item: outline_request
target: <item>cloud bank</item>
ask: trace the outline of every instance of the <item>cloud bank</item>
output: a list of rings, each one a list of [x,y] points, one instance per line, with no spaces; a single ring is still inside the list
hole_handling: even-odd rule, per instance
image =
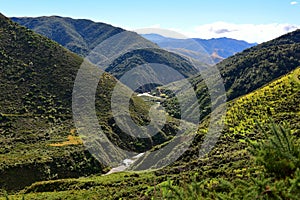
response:
[[[255,42],[260,43],[271,40],[282,35],[300,28],[300,25],[286,24],[280,24],[276,23],[268,24],[238,24],[223,22],[216,22],[214,23],[201,25],[196,27],[192,30],[188,32],[182,31],[182,33],[189,37],[206,39],[215,38],[225,37],[232,38],[240,40],[244,40],[248,42],[254,43]]]

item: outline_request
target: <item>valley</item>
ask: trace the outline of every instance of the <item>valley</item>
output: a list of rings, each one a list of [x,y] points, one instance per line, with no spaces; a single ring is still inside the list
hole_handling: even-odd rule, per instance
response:
[[[258,44],[227,38],[203,39],[195,38],[191,40],[201,46],[201,50],[186,45],[188,39],[177,39],[155,34],[139,34],[107,24],[84,19],[55,16],[45,17],[8,17],[0,15],[0,199],[171,199],[300,199],[300,29],[293,31],[269,41]]]

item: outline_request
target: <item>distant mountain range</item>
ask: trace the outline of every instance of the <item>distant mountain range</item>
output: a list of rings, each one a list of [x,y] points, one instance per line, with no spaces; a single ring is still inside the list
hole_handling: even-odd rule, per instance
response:
[[[200,58],[204,60],[209,63],[209,62],[214,61],[216,64],[224,59],[253,46],[257,45],[257,43],[248,43],[244,41],[234,39],[226,38],[201,39],[197,38],[185,39],[180,39],[165,37],[161,35],[157,34],[142,34],[143,37],[155,43],[162,48],[171,50],[196,58]],[[204,58],[210,55],[210,58]]]

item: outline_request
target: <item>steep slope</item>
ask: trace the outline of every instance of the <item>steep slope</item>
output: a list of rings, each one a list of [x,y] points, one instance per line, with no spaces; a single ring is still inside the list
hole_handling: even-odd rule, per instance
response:
[[[57,16],[49,16],[51,17],[23,18],[10,18],[14,21],[21,25],[25,26],[30,29],[53,40],[57,42],[68,49],[82,56],[87,56],[90,51],[103,41],[112,36],[116,34],[120,33],[124,31],[123,29],[114,27],[110,25],[102,23],[96,23],[90,20],[83,20],[85,19],[76,20],[69,18],[65,18]]]
[[[103,56],[110,57],[114,55],[104,55],[103,52],[110,51],[113,45],[107,45],[104,50],[96,50],[104,42],[108,42],[115,44],[119,47],[115,51],[119,53],[118,51],[124,51],[117,60],[112,63],[107,63],[111,66],[106,66],[106,71],[118,78],[122,77],[127,72],[134,67],[138,65],[142,65],[148,63],[158,63],[167,65],[180,73],[185,77],[193,75],[197,73],[197,69],[182,57],[163,50],[159,50],[159,47],[155,44],[134,33],[130,32],[133,35],[127,34],[126,36],[125,30],[102,23],[98,23],[88,20],[67,18],[56,16],[52,16],[50,17],[24,18],[12,18],[12,20],[26,27],[59,43],[65,47],[81,56],[85,57],[92,53],[101,54],[97,56],[99,57]],[[132,40],[138,45],[135,49],[131,49],[130,47]],[[127,46],[123,42],[128,41],[129,52],[126,53]],[[123,33],[124,38],[120,38]],[[120,50],[120,48],[124,48],[124,50]],[[129,62],[131,66],[127,66]],[[99,64],[95,62],[94,64]]]
[[[269,194],[262,194],[260,196],[269,197],[275,194],[282,196],[288,196],[292,192],[291,199],[295,198],[295,194],[299,194],[300,187],[293,187],[293,192],[288,189],[297,178],[297,174],[287,178],[280,180],[275,176],[270,174],[266,177],[263,176],[264,168],[257,166],[256,159],[249,153],[253,150],[249,142],[256,143],[268,139],[262,132],[257,123],[261,123],[262,128],[270,132],[268,125],[271,118],[277,124],[283,125],[286,129],[290,129],[292,135],[295,139],[295,147],[300,141],[300,111],[299,107],[300,83],[300,67],[257,90],[234,100],[228,103],[228,110],[226,116],[226,127],[214,148],[209,154],[199,159],[200,148],[207,130],[208,119],[204,120],[200,127],[193,144],[187,152],[172,166],[161,171],[161,175],[167,174],[175,174],[173,178],[175,185],[182,176],[186,176],[183,182],[195,184],[200,184],[195,188],[203,189],[202,198],[214,198],[228,194],[232,195],[236,191],[233,187],[240,187],[245,189],[248,187],[256,188],[259,183],[260,185],[258,192],[270,190]],[[276,161],[285,163],[285,160]],[[187,185],[181,185],[184,189]],[[287,182],[288,178],[293,179]],[[194,190],[193,194],[198,194]]]
[[[73,177],[77,177],[83,175],[102,171],[102,166],[92,158],[82,145],[69,145],[59,148],[48,146],[52,143],[58,143],[65,140],[69,134],[76,137],[76,132],[70,133],[74,126],[71,120],[71,102],[73,82],[82,59],[48,39],[39,35],[35,34],[31,31],[17,25],[2,15],[0,15],[1,44],[0,49],[0,87],[2,92],[0,99],[0,115],[1,167],[0,172],[2,177],[0,182],[1,188],[12,189],[20,189],[34,181],[54,178]],[[77,170],[74,163],[78,163]]]
[[[138,199],[155,197],[160,198],[161,194],[159,193],[160,183],[169,180],[173,183],[173,189],[177,187],[181,181],[189,182],[196,181],[200,189],[206,195],[202,198],[216,197],[216,193],[227,193],[234,190],[223,180],[233,181],[237,179],[242,179],[250,182],[257,176],[258,168],[254,166],[254,162],[250,157],[246,140],[250,139],[254,141],[260,140],[263,136],[254,124],[254,119],[262,122],[267,121],[268,117],[272,117],[277,123],[287,123],[292,129],[293,134],[299,138],[300,136],[300,126],[299,122],[300,118],[299,102],[300,88],[300,68],[298,68],[287,75],[281,77],[267,85],[249,94],[228,103],[229,108],[226,117],[226,128],[212,152],[203,158],[199,158],[199,148],[205,134],[206,125],[207,121],[204,121],[201,125],[195,141],[188,151],[173,165],[155,172],[125,173],[113,174],[109,176],[97,176],[88,178],[76,179],[70,179],[35,183],[25,191],[25,198],[64,198],[77,195],[75,196],[79,198],[105,198],[109,199],[124,198]],[[261,187],[266,187],[272,182],[264,182]],[[189,187],[189,184],[181,187]],[[80,188],[83,190],[78,190],[73,188]],[[93,184],[93,188],[89,187]]]
[[[218,68],[222,77],[227,94],[228,101],[251,92],[277,78],[291,71],[300,65],[300,29],[273,40],[253,47],[235,55],[217,64],[217,68]],[[197,93],[200,105],[200,110],[203,112],[209,113],[210,106],[210,101],[205,83],[200,74],[190,79]],[[180,115],[180,110],[174,110],[175,105],[177,105],[177,101],[173,98],[168,98],[170,99],[164,102],[169,111],[173,109],[173,115],[176,116]],[[160,92],[170,93],[170,91],[164,91],[163,88],[159,88]]]
[[[300,93],[300,67],[268,84],[248,94],[229,102],[225,122],[226,126],[220,139],[215,149],[211,153],[212,157],[211,158],[220,164],[224,162],[228,164],[233,160],[238,161],[247,162],[247,155],[244,150],[246,146],[245,139],[250,139],[255,141],[260,139],[262,136],[254,122],[257,121],[263,124],[268,122],[271,117],[276,123],[287,124],[291,129],[295,136],[299,137],[300,123],[300,111],[299,107],[300,101],[299,97]],[[205,128],[208,121],[208,118],[202,123],[202,127]],[[199,146],[194,146],[194,152],[199,151]],[[186,162],[191,162],[183,156],[183,157]],[[203,130],[200,129],[200,135]],[[190,151],[188,154],[193,155]]]
[[[221,63],[218,66],[223,77],[225,86],[228,92],[229,99],[232,99],[250,92],[260,87],[274,79],[279,77],[289,72],[299,66],[300,62],[300,30],[292,32],[273,40],[256,46],[245,51]]]
[[[78,136],[72,118],[72,95],[75,78],[82,63],[83,59],[52,41],[12,22],[4,16],[0,14],[0,87],[1,91],[0,102],[0,188],[11,190],[18,190],[36,181],[72,177],[77,177],[105,171],[104,166],[93,158],[83,145],[83,141]],[[122,132],[113,119],[110,104],[112,92],[118,80],[104,72],[99,82],[96,95],[96,113],[101,126],[109,139],[120,148],[137,152],[146,150],[157,144],[168,140],[170,135],[176,132],[178,122],[168,119],[170,123],[166,124],[161,132],[151,138],[144,139],[134,138]],[[148,109],[149,105],[133,94],[130,105],[131,117],[138,124],[149,123]],[[130,92],[128,88],[124,87],[123,93]]]
[[[211,65],[211,59],[216,63],[220,62],[220,61],[246,49],[252,47],[256,45],[255,43],[251,44],[246,42],[228,38],[220,38],[208,39],[208,40],[196,38],[190,39],[178,39],[165,37],[158,34],[143,34],[142,36],[151,41],[155,43],[162,48],[182,52],[182,54],[187,55],[194,57],[201,58],[201,60]],[[198,43],[203,48],[199,48],[197,44]],[[205,57],[210,56],[210,59]]]
[[[121,69],[127,67],[126,71],[128,71],[139,65],[142,65],[142,63],[159,63],[171,67],[182,74],[186,78],[194,75],[200,72],[191,66],[191,63],[186,59],[177,54],[168,52],[158,48],[150,48],[148,49],[138,49],[131,52],[123,55],[114,61],[106,70],[107,71],[112,74],[117,78],[121,78],[124,73]],[[204,68],[208,65],[203,65]]]
[[[122,173],[109,176],[97,176],[88,178],[60,180],[36,183],[24,191],[33,193],[26,194],[25,198],[35,199],[58,198],[69,198],[76,195],[76,198],[132,198],[141,199],[148,191],[149,186],[154,186],[158,183],[164,181],[168,178],[174,180],[174,184],[181,179],[189,180],[194,178],[199,181],[209,177],[209,182],[203,187],[218,191],[225,189],[213,178],[222,177],[230,180],[240,177],[248,181],[258,171],[254,167],[247,151],[246,139],[259,140],[262,136],[253,124],[254,119],[264,122],[269,115],[278,123],[283,121],[289,124],[295,136],[299,137],[299,67],[299,30],[272,41],[260,45],[228,59],[218,65],[225,81],[225,85],[230,99],[226,120],[226,127],[216,146],[210,154],[203,158],[198,157],[200,147],[206,132],[208,119],[204,120],[200,127],[192,146],[178,161],[171,166],[160,171],[139,174],[135,173]],[[32,161],[38,163],[40,158],[49,158],[50,163],[53,156],[45,157],[53,154],[50,150],[43,154],[35,149],[36,142],[31,146],[26,146],[22,137],[15,137],[16,132],[9,132],[11,127],[17,124],[11,120],[21,116],[13,110],[21,112],[22,103],[20,99],[27,87],[25,87],[30,78],[20,84],[16,84],[17,81],[23,81],[6,72],[5,66],[18,66],[17,60],[21,56],[25,57],[20,61],[32,58],[24,56],[22,45],[18,46],[19,50],[15,48],[5,48],[15,44],[14,39],[27,48],[28,40],[24,44],[18,39],[26,30],[1,20],[1,24],[6,27],[0,31],[6,34],[1,54],[5,59],[1,60],[1,81],[1,85],[5,91],[8,87],[9,92],[0,101],[5,103],[0,108],[7,112],[1,114],[1,133],[5,131],[11,135],[13,140],[18,142],[16,150],[12,147],[8,148],[12,153],[7,154],[6,149],[2,149],[4,153],[2,166],[7,169],[11,169],[9,158],[26,157],[21,162],[31,158],[28,149],[32,148],[35,153],[43,155]],[[199,76],[192,79],[199,96],[208,99],[205,85]],[[37,36],[39,41],[33,40],[39,44],[33,48],[44,47],[44,43],[39,42],[45,40],[52,44],[56,44],[27,31],[29,35]],[[12,103],[2,100],[10,97],[8,96],[15,91],[21,95],[15,95]],[[59,136],[61,132],[58,128],[52,132],[58,131],[58,141],[45,140],[50,144],[63,142]],[[113,85],[111,76],[107,75],[103,86]],[[35,60],[31,60],[32,64],[39,63],[34,61],[41,61],[38,55],[29,49]],[[52,91],[61,98],[65,95],[63,88],[59,88],[63,91]],[[39,114],[35,106],[28,106],[29,111],[35,114]],[[46,93],[49,80],[43,76],[46,85],[40,89]],[[63,55],[69,52],[57,47],[56,51]],[[30,123],[25,121],[23,115],[20,122],[32,125],[33,118]],[[68,151],[79,145],[65,146]],[[70,65],[64,65],[68,60],[63,60],[62,64],[67,70]],[[10,177],[4,173],[5,181],[12,184],[7,177]],[[30,139],[25,141],[34,141],[30,136],[37,134],[26,134]],[[17,73],[26,80],[26,73]],[[44,80],[33,79],[35,84]],[[34,126],[39,128],[39,133],[43,134],[42,127]],[[42,124],[42,117],[35,119]],[[10,172],[15,177],[17,170]],[[9,144],[9,140],[4,140],[3,144]],[[34,191],[41,192],[51,192],[34,194]],[[39,67],[44,67],[44,62],[40,63]],[[108,102],[107,98],[102,98],[103,102]],[[58,114],[58,118],[68,117]],[[54,153],[61,154],[61,149]],[[42,50],[49,54],[47,48]],[[41,100],[31,100],[36,103]],[[209,105],[205,100],[203,105]],[[43,149],[43,143],[38,148]],[[23,168],[17,164],[17,169]],[[15,34],[20,30],[22,34]],[[65,133],[71,129],[66,128]],[[17,107],[13,105],[15,100]],[[63,58],[74,58],[66,56]],[[63,79],[64,75],[58,78]],[[23,133],[28,133],[22,129]]]

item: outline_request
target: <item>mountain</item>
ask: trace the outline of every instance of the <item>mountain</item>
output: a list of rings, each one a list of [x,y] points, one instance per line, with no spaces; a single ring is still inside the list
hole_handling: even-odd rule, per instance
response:
[[[1,33],[0,44],[0,86],[2,93],[0,99],[0,137],[1,147],[0,170],[1,178],[0,183],[1,187],[9,190],[14,189],[20,189],[38,180],[45,180],[53,178],[76,177],[93,173],[99,173],[104,169],[83,147],[77,137],[72,120],[71,102],[73,82],[82,60],[80,57],[63,48],[56,43],[29,30],[17,25],[2,15],[0,15],[0,27]],[[74,145],[68,145],[60,147],[51,147],[50,144],[59,143],[65,141],[70,134],[74,139]],[[78,163],[76,168],[74,163]]]
[[[216,38],[205,40],[206,39],[193,38],[206,49],[208,53],[212,54],[215,53],[221,57],[223,58],[227,58],[237,53],[241,52],[246,49],[257,45],[257,43],[249,43],[245,41],[228,38],[222,37],[224,38]]]
[[[212,62],[217,63],[235,54],[258,44],[254,43],[248,43],[244,41],[227,38],[215,38],[206,40],[197,38],[185,39],[178,39],[166,37],[158,34],[142,34],[143,37],[155,43],[162,48],[168,49],[174,51],[196,58],[209,64],[212,64]]]
[[[196,66],[187,59],[175,53],[169,52],[162,49],[156,48],[151,48],[147,49],[137,49],[120,56],[120,57],[113,61],[111,65],[105,70],[122,81],[122,77],[128,72],[134,69],[133,73],[137,73],[137,80],[141,79],[141,83],[135,82],[135,84],[139,84],[139,89],[135,91],[142,93],[150,91],[156,87],[162,85],[193,76],[194,75],[199,73],[199,70],[204,69],[208,67],[208,65],[202,63]],[[150,64],[150,68],[137,72],[138,67],[145,65],[145,67]],[[143,85],[143,81],[149,80],[145,82],[152,82],[154,79],[154,84]],[[168,73],[163,71],[165,69],[167,70],[168,67],[172,70]],[[157,80],[157,76],[163,79],[164,80]],[[157,71],[153,69],[158,68]]]
[[[82,142],[74,130],[74,125],[71,118],[71,99],[75,76],[83,59],[61,47],[56,43],[15,24],[0,14],[0,71],[0,85],[2,93],[0,103],[1,162],[0,181],[2,188],[13,190],[21,189],[33,182],[38,181],[15,195],[5,198],[46,199],[66,199],[70,198],[81,199],[163,199],[179,197],[183,199],[194,198],[199,199],[295,199],[299,198],[299,169],[295,169],[295,163],[299,166],[299,157],[292,157],[295,162],[289,162],[290,149],[299,149],[299,103],[300,30],[295,31],[268,42],[253,47],[224,60],[217,65],[223,79],[228,98],[224,130],[215,146],[209,154],[199,157],[203,141],[207,135],[209,120],[214,116],[209,116],[210,101],[207,87],[200,74],[188,79],[197,93],[201,111],[207,109],[197,132],[188,133],[183,136],[195,135],[193,142],[187,151],[174,163],[164,169],[135,172],[122,172],[104,176],[100,175],[77,178],[75,177],[108,171],[104,167],[96,162],[89,153],[84,151]],[[173,135],[179,125],[175,119],[168,117],[171,121],[159,136],[156,141],[147,146],[151,140],[136,140],[129,138],[118,140],[119,137],[126,136],[118,130],[110,112],[111,90],[115,87],[116,79],[108,74],[103,74],[98,85],[96,105],[99,122],[111,139],[117,138],[116,143],[124,149],[142,152],[146,150],[155,151],[175,140],[184,143],[181,138]],[[258,165],[258,158],[253,156],[250,144],[264,142],[270,146],[276,137],[280,139],[280,143],[289,144],[281,146],[272,154],[273,148],[269,157],[273,156],[280,149],[285,159],[275,161],[284,169],[293,169],[290,176],[279,178],[265,169],[263,165]],[[131,101],[132,118],[141,124],[149,122],[148,113],[150,105],[134,95]],[[175,109],[178,104],[173,92],[159,86],[155,93],[165,96],[166,100],[162,103],[175,117],[182,112]],[[291,130],[291,136],[268,136],[273,130],[268,125],[269,118]],[[142,164],[156,157],[146,156],[136,160]],[[172,151],[160,161],[165,162],[178,152]],[[172,83],[173,87],[184,87],[186,83]],[[268,132],[266,136],[259,127],[258,123]],[[284,128],[273,128],[285,133]],[[124,93],[131,92],[126,87]]]
[[[149,63],[158,63],[173,68],[185,78],[198,73],[198,70],[185,58],[161,49],[155,44],[147,40],[135,33],[131,32],[102,23],[97,23],[89,20],[81,19],[75,19],[56,16],[51,16],[49,17],[44,17],[30,18],[26,17],[22,18],[10,18],[14,21],[30,29],[55,41],[77,54],[86,57],[93,57],[89,60],[95,64],[99,64],[103,58],[109,58],[111,62],[103,63],[105,70],[119,79],[120,78],[134,67]],[[147,88],[145,88],[139,92],[142,92],[148,91],[154,87]],[[207,67],[204,63],[202,67]]]
[[[87,141],[83,141],[76,130],[72,113],[72,94],[79,92],[74,89],[75,78],[84,60],[55,42],[13,22],[4,16],[0,14],[0,87],[1,91],[0,104],[0,187],[7,190],[19,190],[37,181],[85,176],[97,173],[104,173],[109,169],[94,158],[86,148],[92,148]],[[168,118],[166,123],[160,132],[153,137],[143,138],[137,138],[124,133],[117,125],[113,117],[111,106],[111,99],[114,88],[117,83],[117,79],[107,73],[103,72],[97,85],[95,105],[97,118],[103,131],[112,142],[117,146],[128,151],[142,152],[170,139],[178,129],[179,121]],[[149,123],[148,111],[150,106],[134,94],[130,97],[130,115],[132,120],[138,124]],[[131,94],[131,90],[121,84],[121,96]],[[84,65],[95,69],[99,68],[85,61]],[[87,92],[92,85],[87,85],[83,90]],[[126,155],[119,154],[121,160]],[[113,152],[103,152],[108,154],[107,158]],[[95,73],[92,78],[99,78]],[[122,116],[123,109],[118,114]],[[80,105],[84,107],[85,103]]]
[[[203,138],[208,128],[209,118],[204,119],[199,128],[198,134],[192,146],[178,161],[177,165],[184,165],[184,167],[190,169],[193,164],[197,171],[200,164],[212,170],[212,171],[219,172],[226,169],[226,163],[230,165],[230,162],[243,162],[243,166],[250,166],[254,163],[249,162],[249,153],[246,154],[244,149],[247,145],[246,140],[249,139],[257,141],[263,137],[257,126],[257,122],[266,123],[271,118],[277,123],[284,124],[290,128],[295,135],[300,138],[299,135],[300,126],[299,122],[300,118],[298,104],[299,104],[300,86],[299,78],[300,72],[300,64],[296,69],[278,78],[250,93],[230,101],[227,104],[227,108],[225,122],[225,127],[220,138],[214,149],[210,153],[209,160],[201,159],[194,163],[192,159],[193,155],[198,154],[201,146],[198,144],[203,142]],[[222,164],[220,170],[215,166],[220,166]],[[174,170],[171,166],[168,170]]]
[[[300,69],[299,67],[287,74],[282,76],[268,84],[246,95],[229,102],[226,117],[226,126],[213,150],[206,157],[199,158],[199,149],[203,140],[207,127],[208,120],[203,121],[192,145],[177,162],[168,167],[156,171],[130,172],[117,173],[106,176],[96,176],[77,179],[67,179],[52,181],[45,181],[36,183],[25,189],[18,197],[22,197],[25,192],[25,198],[33,199],[38,198],[68,198],[75,195],[77,199],[88,198],[105,198],[110,199],[121,198],[142,199],[167,197],[170,193],[166,192],[166,188],[176,191],[172,194],[187,194],[196,196],[197,198],[210,199],[217,197],[225,197],[228,199],[243,199],[247,194],[249,199],[257,197],[256,190],[263,198],[275,194],[281,197],[286,197],[290,194],[292,199],[299,194],[300,188],[292,185],[297,181],[297,176],[289,177],[282,181],[271,176],[263,177],[264,170],[259,166],[255,166],[255,161],[250,152],[247,140],[251,140],[253,142],[262,140],[263,136],[255,121],[263,122],[272,117],[275,122],[288,125],[292,130],[295,137],[300,138],[299,112],[300,90]],[[270,192],[262,193],[261,190]],[[259,182],[260,186],[256,186]]]
[[[291,71],[300,66],[300,59],[299,55],[300,47],[299,39],[300,35],[300,30],[295,31],[268,42],[260,44],[226,59],[216,65],[220,72],[227,96],[227,100],[232,100],[236,98],[249,93],[259,88],[273,80]],[[200,105],[200,111],[206,113],[202,116],[205,117],[210,111],[210,99],[207,87],[201,75],[198,75],[189,79],[195,89],[196,90]],[[158,88],[159,93],[164,93],[170,97],[164,104],[173,116],[180,116],[180,112],[181,111],[174,109],[178,103],[172,96],[167,88],[167,87]],[[181,87],[179,81],[177,89]]]
[[[258,172],[262,174],[264,169],[256,166],[255,158],[251,154],[251,146],[248,142],[257,143],[263,139],[267,139],[257,123],[261,123],[262,128],[266,130],[271,131],[268,125],[271,118],[276,124],[280,124],[285,128],[290,130],[295,140],[300,142],[300,126],[299,122],[300,118],[299,109],[300,84],[299,80],[300,68],[298,67],[286,75],[282,76],[268,84],[248,94],[229,102],[228,103],[225,122],[225,128],[212,151],[207,155],[201,158],[194,155],[198,155],[205,136],[208,127],[209,119],[205,119],[201,125],[193,144],[175,164],[163,170],[162,174],[171,173],[179,179],[178,173],[197,174],[199,180],[207,180],[199,183],[202,187],[210,185],[210,180],[215,180],[216,186],[209,189],[210,193],[214,194],[219,192],[231,196],[234,192],[234,188],[226,188],[221,189],[224,180],[228,181],[235,185],[234,187],[240,187],[244,183],[239,180],[245,180],[249,182],[248,188],[258,183],[250,180],[263,181],[264,179],[263,187],[273,187],[272,193],[282,187],[282,191],[281,196],[289,195],[287,189],[290,185],[289,184],[274,186],[280,182],[273,174],[269,178],[257,177]],[[293,191],[293,195],[299,194],[300,188],[298,187]],[[247,194],[241,192],[239,198],[243,198]],[[191,181],[195,180],[191,177]]]
[[[68,49],[84,57],[87,56],[90,51],[103,41],[114,35],[118,34],[124,31],[123,29],[114,27],[110,25],[102,23],[96,23],[90,20],[80,19],[81,20],[76,20],[69,18],[65,18],[57,16],[52,16],[48,17],[44,17],[30,18],[26,17],[22,18],[10,18],[14,21],[21,25],[25,26],[30,29],[53,40],[57,42]]]

